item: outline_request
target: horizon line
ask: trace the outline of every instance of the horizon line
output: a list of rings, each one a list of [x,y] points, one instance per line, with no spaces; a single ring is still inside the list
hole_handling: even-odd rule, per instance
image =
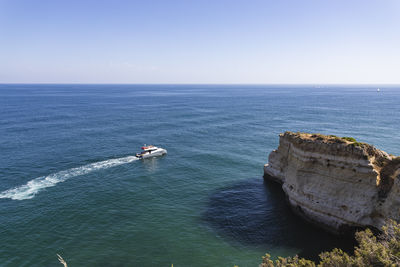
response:
[[[260,86],[271,85],[275,86],[278,85],[308,85],[319,86],[342,85],[359,85],[366,86],[364,85],[377,86],[379,85],[384,86],[400,86],[400,83],[101,83],[79,82],[0,82],[0,85],[262,85]]]

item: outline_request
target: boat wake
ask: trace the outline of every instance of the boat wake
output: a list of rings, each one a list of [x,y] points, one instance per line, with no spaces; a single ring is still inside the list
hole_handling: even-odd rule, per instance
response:
[[[48,187],[54,186],[58,183],[63,182],[70,178],[78,176],[87,174],[94,171],[105,169],[124,164],[132,162],[139,159],[135,156],[128,156],[121,158],[113,159],[97,162],[74,168],[54,173],[46,176],[42,176],[31,180],[27,183],[23,185],[10,189],[4,191],[0,193],[0,198],[9,198],[15,200],[21,200],[30,199],[34,197],[38,192]]]

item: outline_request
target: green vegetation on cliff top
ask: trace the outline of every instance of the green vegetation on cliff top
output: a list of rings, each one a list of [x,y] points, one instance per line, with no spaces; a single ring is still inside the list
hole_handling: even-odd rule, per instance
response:
[[[294,133],[290,132],[286,132],[289,133],[294,134],[302,138],[307,139],[322,141],[324,141],[330,143],[337,143],[348,144],[354,146],[363,146],[368,144],[362,142],[358,142],[355,138],[351,137],[339,137],[335,135],[326,135],[318,133],[306,133],[298,132]]]

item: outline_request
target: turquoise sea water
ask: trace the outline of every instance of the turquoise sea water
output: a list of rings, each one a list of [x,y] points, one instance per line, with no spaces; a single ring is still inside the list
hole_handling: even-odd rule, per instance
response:
[[[0,266],[59,266],[55,253],[61,254],[70,266],[170,266],[172,262],[176,266],[258,266],[262,255],[268,252],[274,256],[287,256],[297,254],[313,257],[323,250],[338,246],[348,249],[352,241],[333,236],[305,223],[292,214],[278,185],[262,182],[263,166],[268,160],[268,153],[278,146],[278,133],[288,130],[352,136],[361,141],[371,143],[389,153],[400,154],[400,86],[382,87],[378,94],[376,86],[340,86],[316,87],[312,86],[188,85],[0,85]],[[136,160],[132,157],[144,143],[159,145],[169,150],[167,156],[147,160]]]

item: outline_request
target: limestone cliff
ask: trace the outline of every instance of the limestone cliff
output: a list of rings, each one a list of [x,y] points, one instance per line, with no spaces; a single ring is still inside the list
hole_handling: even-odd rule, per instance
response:
[[[269,163],[264,166],[264,178],[280,182],[290,204],[297,213],[327,229],[336,232],[344,232],[353,227],[360,227],[371,226],[380,229],[386,219],[394,219],[400,222],[400,157],[394,157],[368,144],[356,142],[353,138],[344,138],[314,134],[286,132],[280,135],[280,141],[278,149],[271,152],[269,158]]]

